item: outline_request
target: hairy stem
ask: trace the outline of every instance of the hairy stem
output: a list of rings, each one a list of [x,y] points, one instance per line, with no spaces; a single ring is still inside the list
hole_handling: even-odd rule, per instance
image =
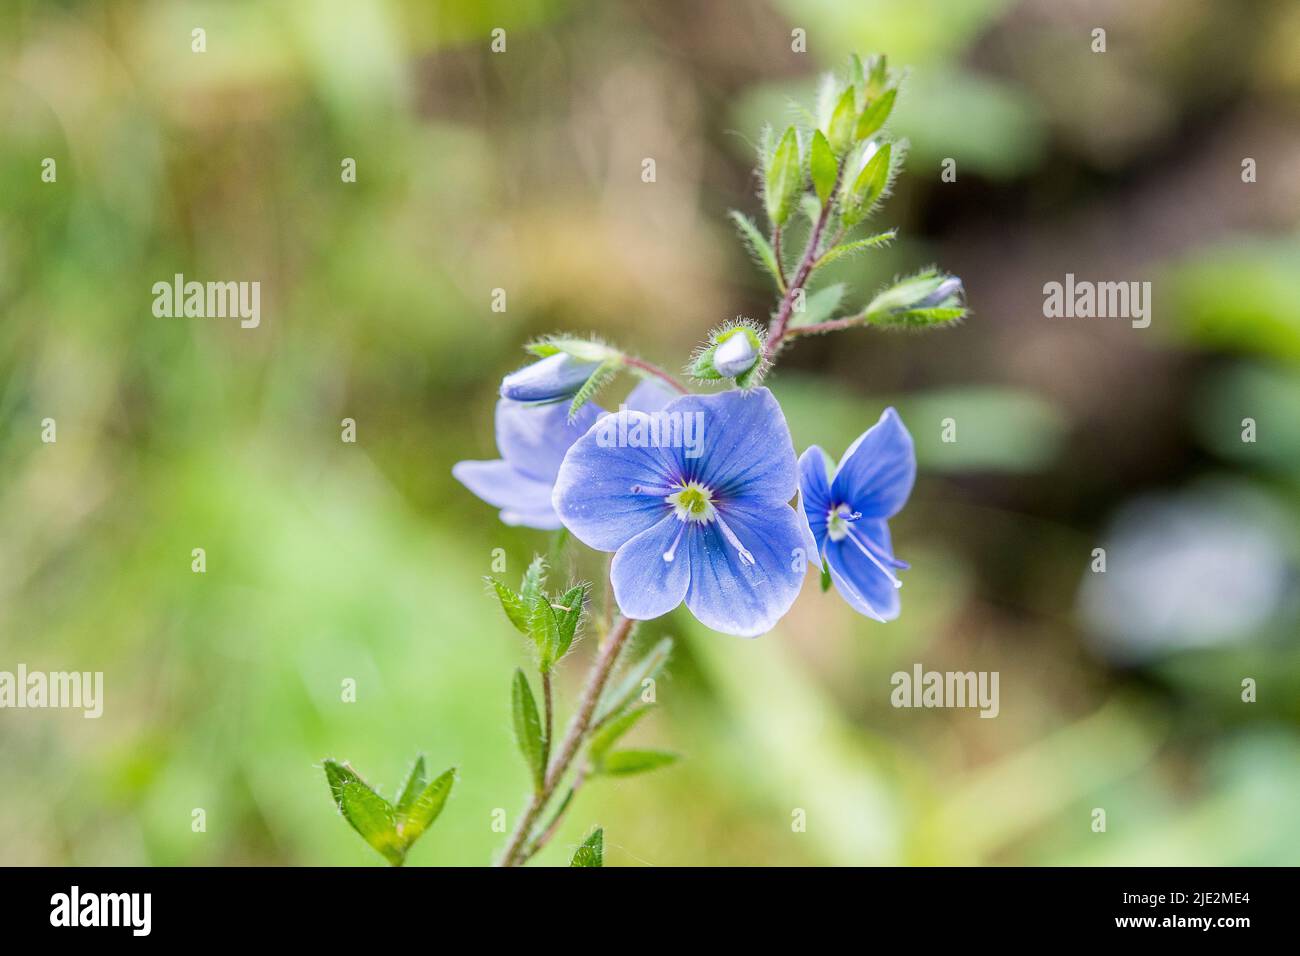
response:
[[[788,287],[783,260],[782,245],[782,238],[783,230],[779,227],[774,227],[772,237],[773,255],[776,263],[778,283],[781,291],[785,293]]]
[[[584,763],[579,768],[572,784],[549,822],[538,837],[532,842],[519,858],[519,865],[525,863],[548,844],[558,830],[567,810],[585,781],[588,768]]]
[[[680,394],[689,394],[689,390],[666,371],[652,363],[631,355],[624,355],[622,360],[625,364],[657,377]]]
[[[846,329],[863,324],[865,317],[864,313],[788,330],[786,337],[791,338],[812,334],[816,334]]]
[[[563,741],[549,763],[541,788],[535,793],[521,816],[499,861],[500,866],[518,866],[526,858],[523,854],[524,846],[537,820],[551,800],[578,752],[590,727],[600,697],[612,673],[616,662],[631,633],[634,622],[627,618],[620,618],[601,646],[583,689],[578,708],[570,724]]]
[[[764,359],[768,361],[775,357],[785,337],[796,297],[807,281],[818,258],[817,251],[829,218],[845,167],[845,160],[841,159],[838,165],[833,187],[810,234],[807,244],[795,273],[782,299],[776,316],[770,325],[764,349]]]
[[[544,703],[544,727],[543,750],[543,765],[549,762],[553,733],[553,692],[551,675],[549,671],[543,671],[541,675]]]

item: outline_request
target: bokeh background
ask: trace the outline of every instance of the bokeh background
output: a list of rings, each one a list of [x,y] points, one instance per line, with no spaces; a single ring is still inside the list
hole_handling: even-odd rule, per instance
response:
[[[851,51],[884,52],[911,72],[893,127],[912,142],[906,175],[877,222],[901,228],[897,245],[839,270],[859,300],[895,275],[933,261],[965,278],[973,318],[931,335],[860,331],[795,344],[770,383],[786,407],[797,444],[840,450],[893,402],[916,435],[922,475],[893,539],[909,562],[900,621],[875,625],[810,582],[779,630],[752,642],[704,632],[684,611],[641,629],[641,644],[671,633],[679,648],[636,740],[681,751],[683,762],[649,776],[591,784],[541,862],[562,863],[592,822],[606,826],[607,864],[1280,864],[1300,861],[1300,649],[1297,642],[1300,460],[1300,7],[1288,0],[903,0],[605,3],[552,0],[276,0],[261,2],[9,1],[0,18],[0,669],[104,670],[106,712],[0,711],[0,862],[11,864],[381,864],[334,812],[319,761],[346,758],[390,796],[415,752],[461,772],[451,803],[410,864],[484,864],[502,843],[491,811],[520,809],[528,784],[510,734],[508,677],[528,653],[481,586],[498,547],[513,579],[549,536],[505,527],[449,476],[456,459],[493,457],[493,392],[529,337],[559,329],[596,332],[676,368],[708,328],[739,313],[762,319],[774,303],[724,218],[731,207],[757,215],[752,144]],[[1000,671],[1001,715],[889,707],[890,674],[920,661],[927,669]],[[262,325],[153,317],[151,285],[174,275],[262,282]],[[1042,317],[1042,286],[1070,272],[1082,279],[1153,282],[1153,323]],[[566,574],[599,578],[602,566],[571,545],[557,557]],[[593,642],[585,642],[559,679],[571,702]],[[58,183],[40,182],[42,158],[57,160]],[[340,442],[342,418],[357,420],[357,444]],[[207,574],[190,572],[193,547],[206,548]],[[340,182],[342,158],[356,158],[357,183]],[[193,27],[207,30],[207,53],[190,52]],[[43,418],[57,420],[57,444],[40,442]],[[807,54],[791,53],[793,28],[807,30]],[[489,52],[492,29],[506,29],[506,53]],[[490,311],[492,289],[507,289],[507,312]],[[1089,571],[1096,547],[1107,548],[1107,573]],[[341,702],[342,679],[358,681],[357,702]],[[642,158],[656,159],[657,182],[641,182]],[[1091,832],[1094,807],[1107,810],[1107,833]],[[1094,27],[1107,29],[1106,53],[1091,52]],[[1258,680],[1258,702],[1241,702],[1246,677]],[[939,180],[944,158],[956,159],[957,182]],[[206,810],[207,832],[191,832],[192,809]],[[943,419],[957,421],[957,442],[940,441]]]

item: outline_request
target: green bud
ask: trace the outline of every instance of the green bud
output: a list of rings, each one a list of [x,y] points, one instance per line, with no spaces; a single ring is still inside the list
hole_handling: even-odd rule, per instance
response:
[[[826,132],[826,137],[833,152],[838,156],[843,154],[852,143],[854,129],[856,122],[856,101],[854,88],[850,86],[844,90],[832,113]]]
[[[880,96],[871,100],[858,119],[855,131],[855,138],[860,141],[868,139],[883,127],[893,109],[897,93],[896,88],[890,88]]]
[[[810,168],[812,180],[818,198],[824,207],[834,187],[838,166],[832,149],[823,133],[819,130],[814,132],[810,151]]]
[[[869,213],[888,185],[891,170],[892,144],[887,143],[876,149],[870,143],[865,154],[867,158],[859,173],[849,189],[844,201],[843,220],[846,225],[851,226],[862,220]]]

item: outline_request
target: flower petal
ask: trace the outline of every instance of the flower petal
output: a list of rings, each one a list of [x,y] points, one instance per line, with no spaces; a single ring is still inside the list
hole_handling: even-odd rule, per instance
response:
[[[605,420],[612,423],[610,428],[594,427],[575,442],[562,462],[556,479],[552,502],[564,525],[583,542],[596,550],[616,551],[632,538],[659,522],[672,508],[663,499],[677,479],[675,469],[659,448],[619,446],[616,441],[619,421],[625,421],[630,429],[640,420],[648,425],[649,415],[630,410]]]
[[[695,435],[703,453],[694,458],[686,457],[683,449],[670,449],[687,477],[701,482],[721,498],[755,497],[772,502],[789,502],[798,487],[797,462],[788,426],[777,400],[767,388],[760,388],[748,393],[737,390],[702,396],[685,396],[670,403],[661,414],[702,415],[702,434]]]
[[[691,556],[687,542],[677,538],[688,536],[692,530],[670,513],[656,524],[632,538],[617,551],[611,564],[610,576],[616,600],[623,616],[637,620],[649,620],[670,612],[682,603],[690,578]],[[673,554],[672,560],[666,560],[664,554]]]
[[[817,446],[810,446],[798,460],[800,480],[801,502],[811,532],[819,550],[824,547],[827,531],[827,521],[831,505],[829,460],[822,449]]]
[[[916,462],[913,440],[893,407],[885,410],[878,422],[860,436],[847,450],[831,483],[831,498],[870,518],[889,518],[901,510],[911,491],[916,477]]]
[[[888,575],[860,549],[850,536],[838,541],[828,541],[826,545],[826,559],[834,585],[844,599],[858,612],[881,622],[886,622],[897,618],[901,609],[899,590]],[[889,548],[888,533],[883,521],[878,522],[878,527],[867,521],[860,521],[853,523],[853,533],[866,538],[889,557],[881,563],[900,568],[901,563],[893,560]],[[884,528],[884,539],[879,538],[880,528]]]
[[[717,511],[734,535],[755,560],[752,565],[743,560],[716,520],[693,528],[690,533],[691,577],[686,596],[687,606],[700,622],[715,630],[742,637],[755,637],[768,631],[787,613],[800,591],[807,570],[799,555],[806,555],[807,533],[803,520],[789,505],[745,501],[724,503]]]
[[[569,404],[531,405],[500,398],[496,406],[495,423],[497,447],[503,458],[522,474],[551,483],[569,447],[590,428],[604,411],[590,403],[580,408],[572,423],[568,419]]]
[[[506,461],[498,459],[489,461],[460,461],[452,467],[452,475],[483,501],[503,510],[500,516],[505,524],[519,525],[548,530],[562,527],[551,503],[551,483],[519,473]]]

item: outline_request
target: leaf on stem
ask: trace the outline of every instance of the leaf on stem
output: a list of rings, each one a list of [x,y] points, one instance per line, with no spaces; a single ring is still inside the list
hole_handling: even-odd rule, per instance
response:
[[[795,128],[791,125],[786,130],[778,144],[767,169],[764,194],[767,215],[775,227],[783,226],[788,219],[803,185],[803,174]]]
[[[491,585],[505,614],[516,629],[525,634],[529,633],[529,610],[522,597],[506,585],[498,580],[489,576],[484,579]]]
[[[592,736],[589,746],[589,755],[593,763],[599,764],[604,756],[620,738],[630,731],[641,718],[650,711],[652,705],[643,705],[628,711],[609,721]]]
[[[536,791],[541,791],[545,773],[542,725],[535,700],[527,679],[522,670],[516,668],[512,684],[512,711],[514,731],[518,745],[530,769]]]
[[[586,839],[583,843],[575,852],[570,863],[570,867],[603,867],[603,828],[597,827]]]
[[[891,229],[884,232],[837,245],[826,251],[815,263],[814,270],[846,256],[853,255],[868,249],[886,245],[896,237],[896,230]]]
[[[569,408],[569,420],[573,420],[579,410],[593,398],[604,387],[614,379],[623,364],[622,356],[606,358],[595,369],[575,394]]]
[[[677,754],[665,751],[638,749],[629,749],[608,753],[597,768],[599,773],[610,776],[628,776],[648,772],[673,763],[679,759]]]
[[[858,119],[854,135],[857,140],[864,140],[872,136],[882,128],[888,119],[894,106],[897,92],[896,88],[890,88],[880,96],[871,101]]]
[[[441,813],[447,801],[455,781],[455,768],[449,768],[420,791],[403,814],[399,813],[397,829],[405,851],[431,826]]]
[[[825,205],[833,190],[838,170],[838,165],[833,151],[822,131],[816,130],[813,135],[810,153],[810,172],[815,191],[821,204]]]
[[[738,211],[733,210],[729,214],[736,226],[746,247],[755,261],[765,269],[784,293],[784,288],[773,247],[750,219]]]
[[[846,289],[845,283],[833,283],[808,295],[802,311],[793,313],[789,324],[791,329],[816,324],[830,319],[843,300]]]
[[[400,792],[395,811],[399,825],[411,806],[424,788],[426,783],[425,768],[425,763],[423,755],[419,755],[413,765],[405,783]]]
[[[332,760],[325,760],[324,767],[329,785],[339,810],[353,828],[359,834],[392,865],[400,866],[404,860],[405,848],[397,832],[394,808],[357,775],[348,765]]]
[[[868,215],[874,205],[882,196],[889,183],[891,171],[892,143],[886,143],[875,151],[863,167],[853,184],[843,210],[843,222],[850,227]]]

